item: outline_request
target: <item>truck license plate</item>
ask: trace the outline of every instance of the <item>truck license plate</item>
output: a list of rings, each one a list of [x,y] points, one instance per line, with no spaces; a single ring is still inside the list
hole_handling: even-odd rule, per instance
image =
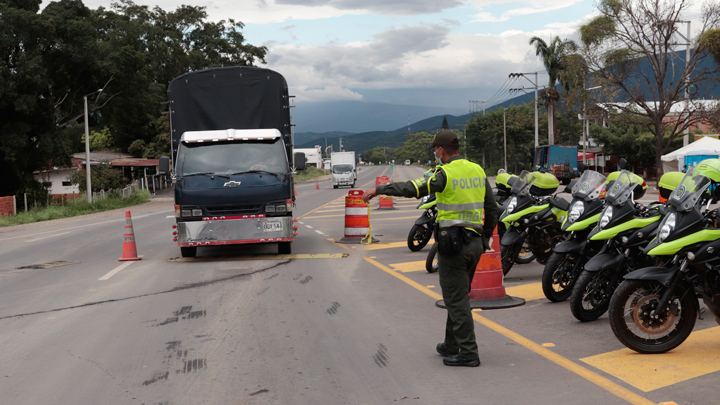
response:
[[[263,224],[263,232],[268,232],[283,231],[283,223],[281,222],[267,222]]]

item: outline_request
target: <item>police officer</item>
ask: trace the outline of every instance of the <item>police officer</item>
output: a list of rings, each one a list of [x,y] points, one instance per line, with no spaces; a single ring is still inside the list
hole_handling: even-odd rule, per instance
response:
[[[469,297],[470,287],[475,270],[481,255],[489,246],[489,240],[497,223],[498,209],[483,169],[478,165],[463,159],[459,154],[459,141],[454,131],[442,130],[435,136],[432,145],[436,159],[442,163],[429,178],[425,177],[405,182],[382,185],[364,192],[363,199],[366,203],[378,194],[419,198],[436,192],[439,228],[436,232],[436,241],[439,245],[439,278],[447,313],[445,340],[436,347],[437,352],[444,356],[443,363],[448,366],[459,366],[476,367],[480,364]]]

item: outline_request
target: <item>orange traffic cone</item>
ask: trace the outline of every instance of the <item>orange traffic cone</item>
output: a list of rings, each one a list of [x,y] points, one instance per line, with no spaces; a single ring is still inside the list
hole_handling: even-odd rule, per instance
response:
[[[130,210],[126,211],[125,224],[125,231],[123,239],[123,251],[122,256],[118,261],[134,261],[141,260],[141,257],[138,257],[131,216]]]
[[[316,190],[320,190],[319,183],[318,179],[317,181],[316,179]]]
[[[294,196],[298,196],[297,189],[294,189]]]

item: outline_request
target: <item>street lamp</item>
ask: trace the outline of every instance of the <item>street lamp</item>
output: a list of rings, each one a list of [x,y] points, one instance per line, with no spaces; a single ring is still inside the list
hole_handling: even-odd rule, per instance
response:
[[[86,191],[87,199],[88,203],[92,203],[91,179],[90,164],[89,132],[88,108],[87,97],[94,94],[103,92],[101,88],[95,91],[87,94],[83,96],[84,102],[85,138],[86,165]]]

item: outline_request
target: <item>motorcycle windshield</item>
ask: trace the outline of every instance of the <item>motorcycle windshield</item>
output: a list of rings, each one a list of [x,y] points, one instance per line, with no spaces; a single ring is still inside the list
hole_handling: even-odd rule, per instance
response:
[[[678,187],[672,192],[667,203],[679,211],[686,211],[691,210],[700,199],[702,195],[711,183],[711,181],[702,170],[698,170],[697,167],[690,167],[686,173]]]
[[[633,194],[633,189],[640,183],[637,181],[633,181],[630,172],[626,170],[623,170],[607,192],[606,199],[609,203],[616,205],[623,205]]]
[[[598,198],[605,186],[606,178],[605,176],[595,171],[589,170],[585,170],[580,178],[576,183],[572,189],[572,194],[573,198],[576,198],[589,200]]]
[[[536,176],[531,172],[523,170],[519,177],[513,184],[511,189],[511,193],[519,196],[523,196],[528,194],[531,186],[536,181]]]

